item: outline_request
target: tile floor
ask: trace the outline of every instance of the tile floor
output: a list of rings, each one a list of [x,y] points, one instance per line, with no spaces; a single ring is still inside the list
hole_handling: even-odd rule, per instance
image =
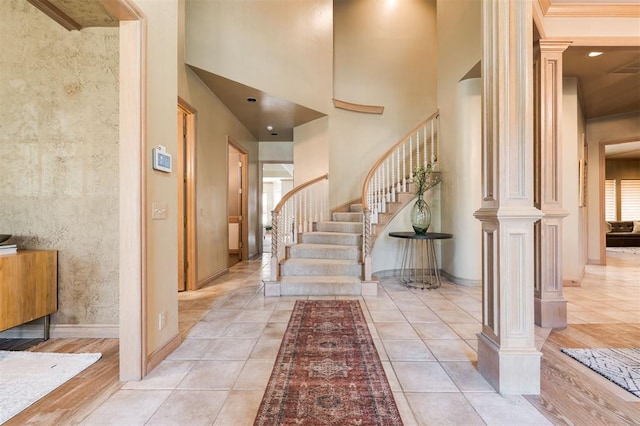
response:
[[[268,256],[260,260],[243,262],[231,268],[231,272],[204,289],[179,294],[181,345],[143,381],[125,383],[122,388],[84,420],[85,425],[252,425],[271,371],[296,297],[266,298],[262,295],[262,279],[269,276]],[[481,317],[481,290],[477,287],[464,287],[446,283],[438,290],[411,290],[399,285],[394,278],[382,279],[378,297],[359,297],[405,425],[450,424],[463,425],[547,425],[548,420],[521,396],[503,396],[496,393],[475,369],[477,340]],[[601,322],[640,321],[640,257],[621,256],[624,272],[616,274],[617,268],[589,266],[581,288],[565,288],[570,322]],[[536,328],[536,343],[540,348],[550,330]]]

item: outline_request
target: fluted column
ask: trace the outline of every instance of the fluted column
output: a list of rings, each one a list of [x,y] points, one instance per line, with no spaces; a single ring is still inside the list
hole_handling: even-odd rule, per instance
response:
[[[535,324],[544,327],[565,328],[567,323],[566,301],[563,296],[562,279],[562,220],[568,215],[568,211],[562,209],[562,188],[561,135],[563,85],[562,68],[562,55],[570,42],[540,40],[535,49],[534,73],[535,123],[534,141],[535,163],[535,204],[543,213],[542,219],[535,227],[536,274],[535,291]]]
[[[534,224],[543,215],[534,205],[533,150],[533,62],[532,5],[531,1],[483,0],[482,9],[483,52],[482,59],[483,97],[483,157],[482,180],[483,204],[474,216],[482,222],[483,246],[483,326],[478,338],[478,370],[501,394],[540,394],[540,353],[535,349],[534,320]]]

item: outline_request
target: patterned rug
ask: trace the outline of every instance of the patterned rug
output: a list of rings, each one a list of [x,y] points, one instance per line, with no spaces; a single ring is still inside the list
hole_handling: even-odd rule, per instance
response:
[[[561,351],[603,376],[614,383],[640,398],[640,348],[597,348],[595,349],[561,349]]]
[[[274,368],[257,415],[254,425],[403,425],[377,352],[358,301],[297,301],[279,351]]]

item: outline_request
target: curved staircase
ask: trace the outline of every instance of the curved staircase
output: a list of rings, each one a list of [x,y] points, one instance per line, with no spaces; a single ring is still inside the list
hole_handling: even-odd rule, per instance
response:
[[[376,163],[369,173],[363,185],[361,204],[352,203],[342,211],[331,212],[330,220],[325,220],[328,195],[327,175],[312,180],[295,188],[286,194],[272,213],[272,251],[270,279],[264,281],[265,296],[351,296],[377,295],[377,280],[372,276],[370,253],[376,238],[396,214],[416,196],[410,179],[415,169],[421,165],[436,165],[437,155],[437,125],[438,113],[435,113],[394,145]],[[435,172],[430,175],[429,189],[440,182],[440,172]]]

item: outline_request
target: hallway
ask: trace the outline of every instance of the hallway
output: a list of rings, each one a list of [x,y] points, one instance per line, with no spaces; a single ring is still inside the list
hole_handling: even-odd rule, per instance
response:
[[[630,394],[557,352],[557,341],[591,344],[607,345],[607,340],[624,332],[629,344],[640,346],[640,255],[611,254],[608,267],[589,266],[582,287],[566,288],[570,326],[565,330],[554,331],[545,343],[551,330],[536,328],[537,346],[543,350],[542,396],[500,396],[476,371],[476,333],[480,332],[481,296],[480,287],[465,287],[444,283],[440,289],[427,291],[405,289],[392,278],[383,279],[378,297],[359,297],[405,425],[445,424],[468,425],[532,424],[584,424],[583,418],[596,419],[608,424],[633,424],[640,416],[640,402]],[[91,408],[75,409],[76,414],[90,412],[89,416],[58,418],[58,423],[137,425],[147,424],[220,425],[252,425],[296,298],[264,298],[261,279],[269,276],[269,256],[260,260],[241,262],[230,269],[230,273],[199,291],[180,293],[180,331],[184,340],[181,345],[143,381],[123,383],[120,389],[95,397]],[[36,409],[46,398],[28,410],[33,415],[20,417],[21,423],[30,420],[38,423],[50,417]],[[48,342],[36,348],[46,352]]]

